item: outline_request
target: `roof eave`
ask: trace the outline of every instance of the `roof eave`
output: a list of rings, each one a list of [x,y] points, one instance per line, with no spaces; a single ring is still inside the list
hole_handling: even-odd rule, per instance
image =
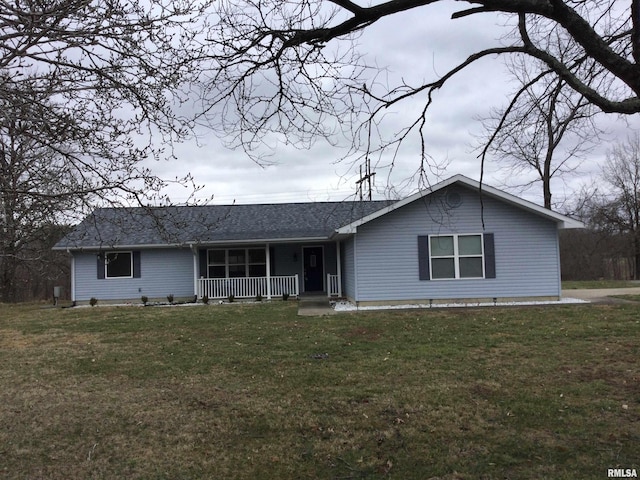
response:
[[[228,245],[231,244],[250,244],[279,243],[323,242],[329,241],[332,236],[315,236],[313,237],[302,237],[282,238],[278,237],[270,238],[233,239],[225,240],[201,241],[192,241],[188,242],[189,245],[196,246]]]
[[[118,244],[114,245],[110,244],[81,246],[76,245],[58,246],[51,247],[53,251],[95,251],[112,250],[116,249],[120,250],[125,249],[129,250],[142,248],[149,249],[174,248],[181,248],[188,247],[190,243],[169,243],[165,244],[139,244],[129,245],[125,244],[121,245]]]
[[[570,219],[560,223],[559,226],[560,229],[583,229],[587,228],[585,224],[583,222],[567,217]]]
[[[119,245],[120,244],[110,245],[106,244],[89,246],[54,246],[51,250],[60,251],[93,251],[121,249],[153,249],[172,248],[201,247],[220,245],[233,245],[240,244],[244,245],[253,244],[278,243],[325,242],[331,240],[331,236],[313,236],[315,237],[273,238],[259,238],[218,240],[210,241],[198,241],[194,240],[181,243],[151,244]]]
[[[447,186],[461,179],[466,179],[466,177],[459,175],[455,175],[429,188],[420,191],[379,210],[371,214],[342,227],[335,231],[339,234],[352,234],[357,233],[357,228],[362,225],[393,211],[406,205],[420,198],[430,194]]]
[[[497,189],[488,185],[481,185],[481,191],[515,206],[522,209],[546,218],[557,223],[559,229],[579,229],[586,228],[583,223],[565,215],[553,211],[529,201],[520,198],[503,191]],[[480,189],[480,183],[472,180],[469,181],[477,184],[476,188]]]

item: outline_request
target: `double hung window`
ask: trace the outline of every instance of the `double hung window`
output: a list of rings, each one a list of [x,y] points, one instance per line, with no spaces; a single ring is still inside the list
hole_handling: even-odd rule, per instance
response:
[[[109,252],[105,254],[104,262],[105,274],[105,278],[109,279],[112,278],[133,278],[133,253],[130,251],[126,252]]]
[[[429,237],[430,278],[435,279],[485,278],[484,265],[483,234],[454,234],[452,235],[433,235]]]
[[[228,278],[251,277],[262,277],[266,276],[266,254],[265,249],[253,248],[236,249],[213,249],[207,251],[208,273],[208,278]]]

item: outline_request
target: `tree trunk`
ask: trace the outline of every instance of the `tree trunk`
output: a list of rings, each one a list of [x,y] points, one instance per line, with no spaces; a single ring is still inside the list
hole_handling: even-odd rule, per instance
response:
[[[4,303],[13,303],[16,299],[16,279],[17,263],[15,257],[6,253],[0,261],[0,301]]]
[[[551,210],[551,201],[552,195],[551,191],[550,180],[551,180],[549,176],[545,176],[543,179],[543,187],[544,207],[547,209]]]
[[[633,280],[640,280],[640,231],[636,231],[634,237],[634,261],[635,259],[634,265]]]

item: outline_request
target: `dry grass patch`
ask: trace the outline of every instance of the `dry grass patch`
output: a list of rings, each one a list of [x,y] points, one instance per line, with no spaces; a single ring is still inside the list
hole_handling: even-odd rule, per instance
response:
[[[587,281],[562,281],[562,289],[594,289],[617,288],[631,288],[640,286],[640,282],[631,280],[591,280]]]
[[[28,306],[0,306],[0,457],[0,476],[7,478],[126,478],[157,479],[202,478],[453,479],[606,478],[607,467],[637,468],[640,457],[639,322],[637,309],[629,306],[571,306],[538,308],[385,312],[298,319],[294,303],[276,302],[272,304],[170,308],[107,307],[57,310]]]
[[[626,294],[628,295],[613,295],[610,297],[635,302],[640,302],[640,295]]]

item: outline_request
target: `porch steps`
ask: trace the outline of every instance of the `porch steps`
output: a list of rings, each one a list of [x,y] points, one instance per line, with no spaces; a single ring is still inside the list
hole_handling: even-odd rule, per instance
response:
[[[298,316],[316,316],[329,315],[335,313],[334,309],[330,306],[329,299],[324,295],[301,295],[299,299],[299,303]]]

